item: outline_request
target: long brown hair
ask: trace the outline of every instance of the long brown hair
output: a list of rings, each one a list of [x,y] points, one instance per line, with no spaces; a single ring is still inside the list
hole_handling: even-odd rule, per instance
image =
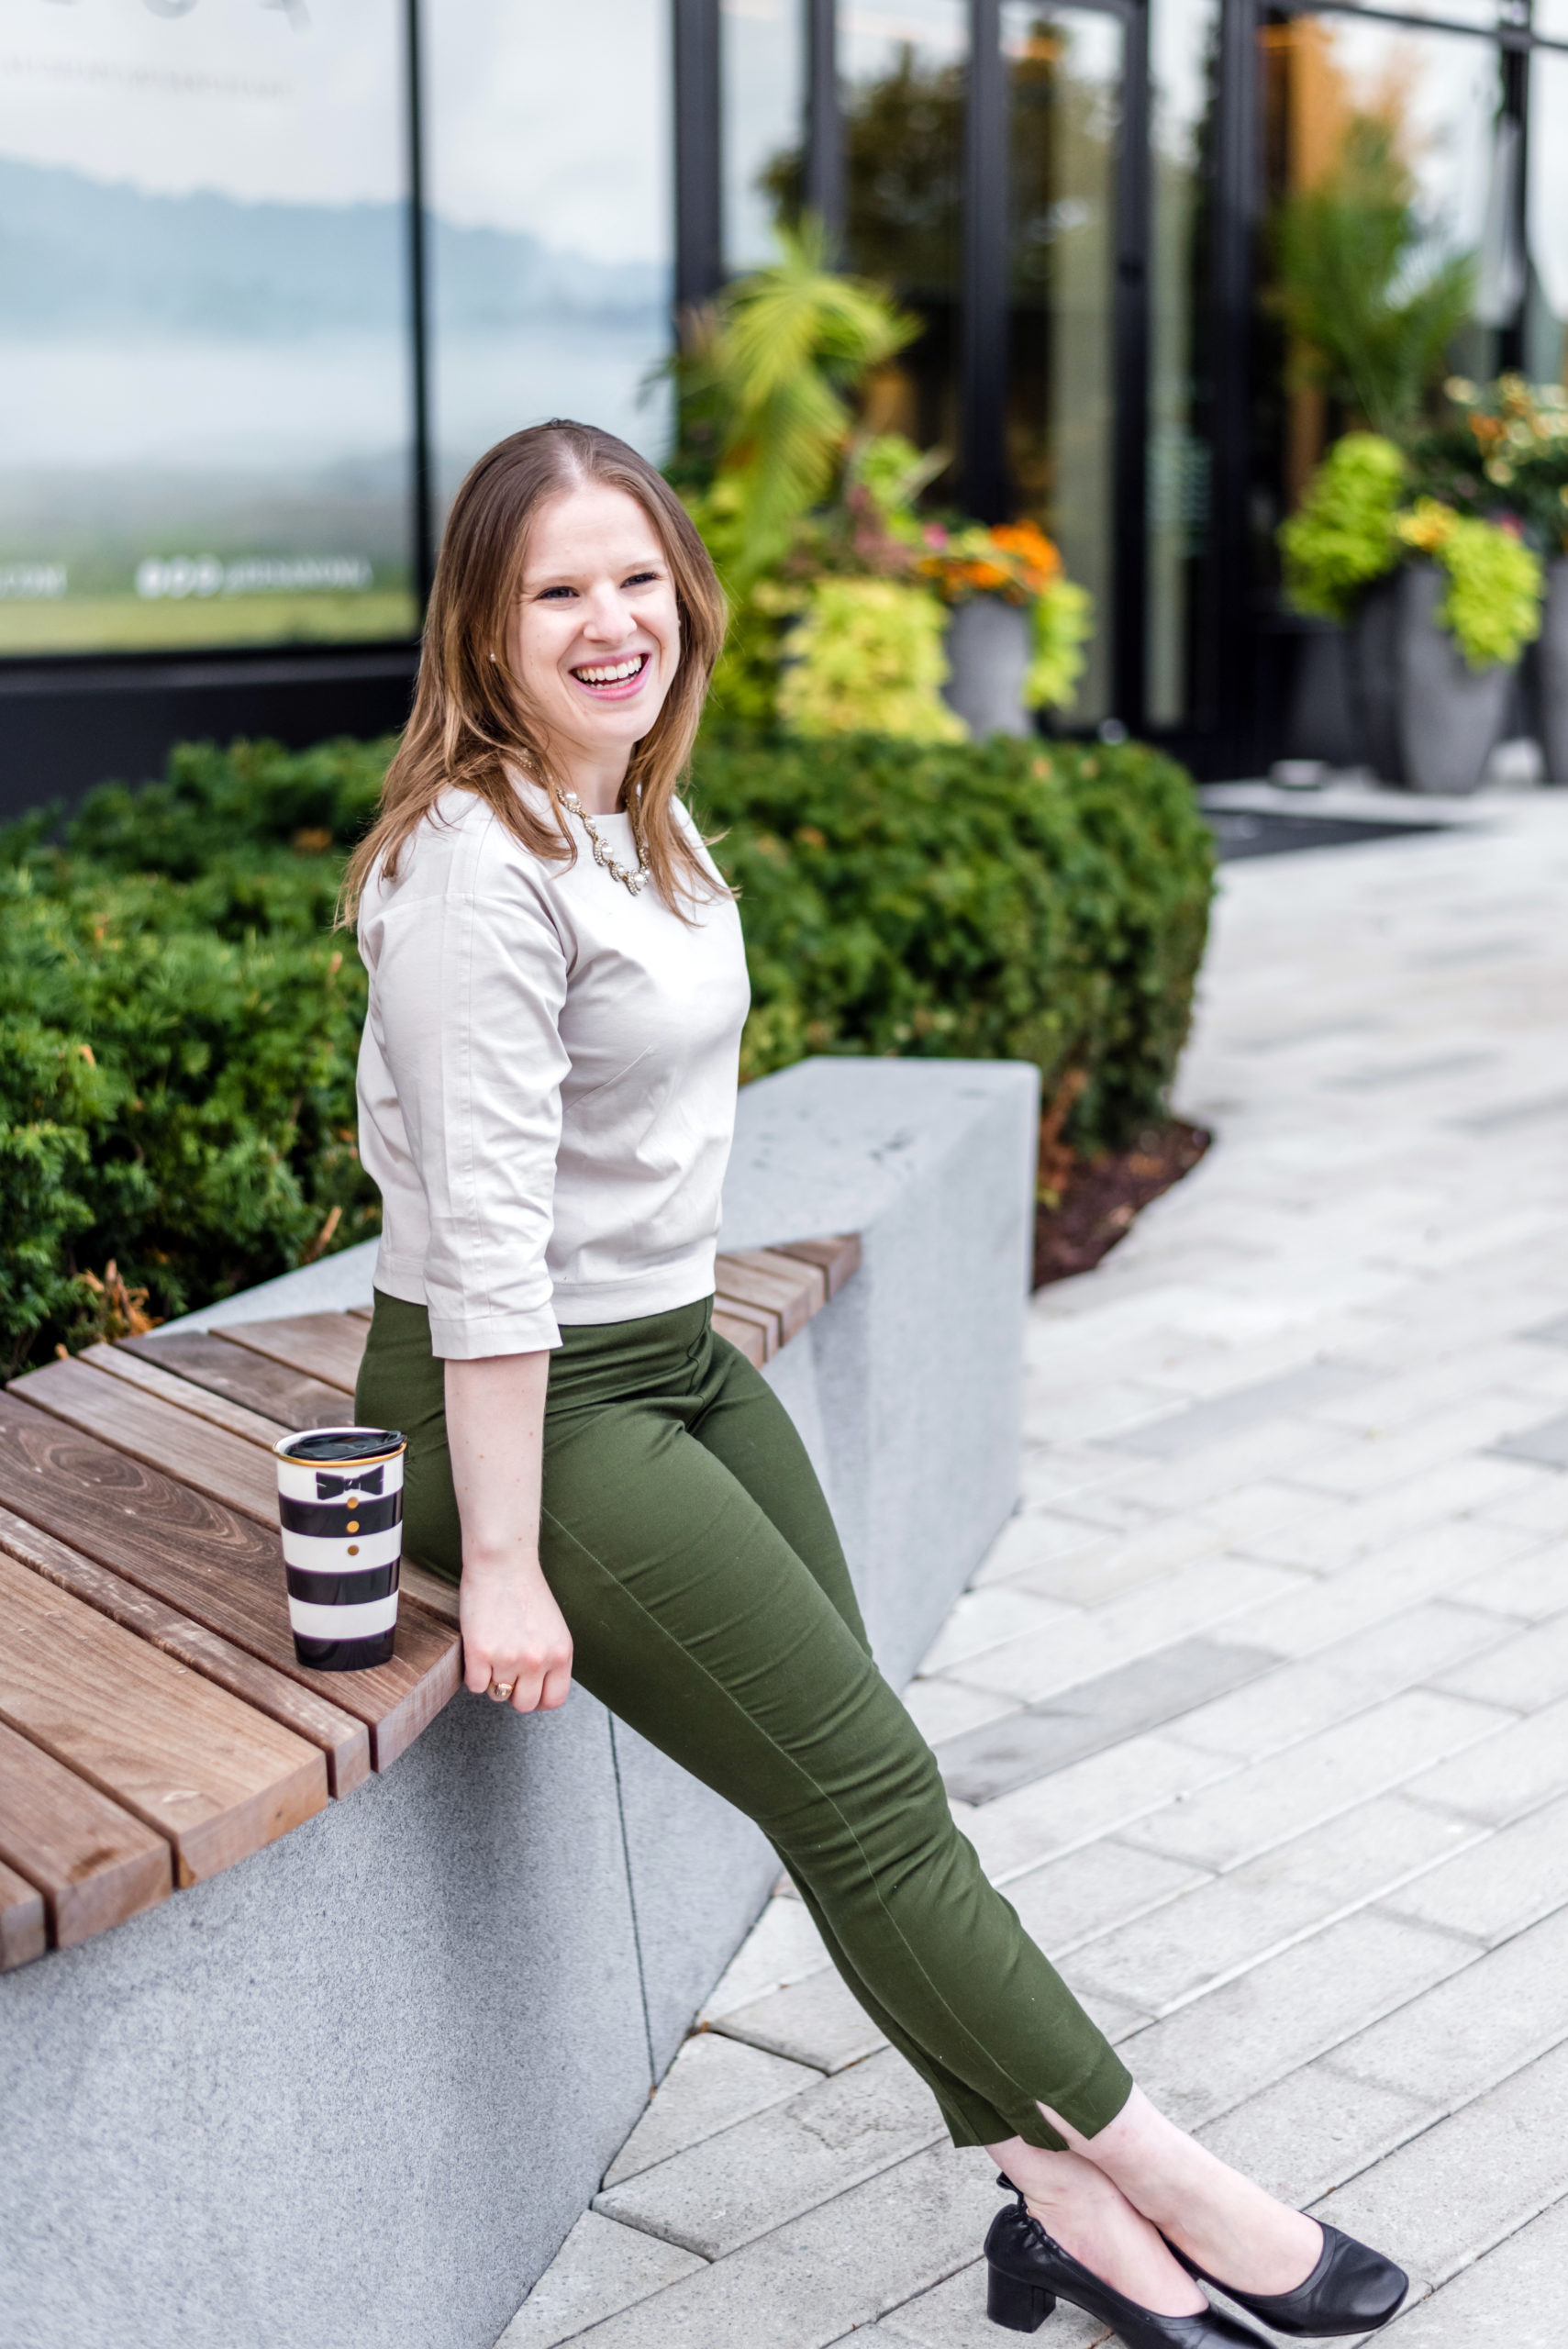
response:
[[[544,499],[590,481],[623,489],[644,509],[659,538],[672,574],[680,620],[682,657],[662,707],[631,754],[623,796],[653,883],[667,904],[685,919],[684,902],[713,896],[715,885],[673,812],[675,787],[686,765],[726,625],[726,604],[707,551],[681,502],[655,469],[631,447],[598,428],[557,418],[510,435],[476,462],[456,495],[445,531],[426,619],[413,712],[384,781],[377,820],[350,860],[344,884],[340,918],[351,920],[373,870],[395,881],[405,845],[446,790],[455,786],[474,792],[531,853],[571,863],[577,852],[560,804],[561,783],[528,710],[525,682],[511,673],[507,649],[510,615],[520,587],[529,525]],[[554,823],[535,814],[507,775],[511,763],[544,785]]]

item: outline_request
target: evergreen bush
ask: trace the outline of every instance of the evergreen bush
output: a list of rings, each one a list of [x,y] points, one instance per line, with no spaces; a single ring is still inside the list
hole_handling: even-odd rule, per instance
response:
[[[355,1150],[354,1073],[366,982],[350,938],[330,929],[342,860],[370,822],[391,744],[343,742],[293,755],[270,743],[182,746],[161,784],[96,791],[52,847],[36,818],[0,833],[0,1370],[117,1331],[128,1289],[154,1316],[173,1316],[374,1233],[380,1210]],[[1084,1149],[1117,1142],[1161,1107],[1187,1026],[1211,884],[1211,843],[1181,768],[1137,744],[1096,749],[1009,740],[928,747],[870,737],[782,742],[738,732],[699,745],[693,796],[726,874],[740,885],[755,998],[742,1053],[747,1078],[815,1052],[1027,1057],[1051,1095],[1081,1070],[1072,1137]]]

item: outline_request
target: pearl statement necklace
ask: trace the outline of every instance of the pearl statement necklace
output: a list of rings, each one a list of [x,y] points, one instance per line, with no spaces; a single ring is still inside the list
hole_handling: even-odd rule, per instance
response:
[[[638,867],[632,871],[620,864],[606,848],[591,817],[582,807],[576,794],[567,791],[560,795],[562,807],[581,822],[591,844],[595,861],[635,897],[644,887],[648,873],[648,858],[641,841],[638,841]]]

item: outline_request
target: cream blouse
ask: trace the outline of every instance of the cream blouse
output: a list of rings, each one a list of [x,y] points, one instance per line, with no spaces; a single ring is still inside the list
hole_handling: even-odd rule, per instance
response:
[[[636,897],[596,863],[581,824],[573,823],[576,863],[545,862],[528,852],[475,794],[451,790],[405,848],[395,885],[374,875],[362,902],[358,934],[371,985],[358,1075],[361,1161],[383,1195],[384,1220],[374,1282],[387,1295],[427,1305],[436,1355],[466,1360],[555,1346],[561,1324],[600,1324],[656,1314],[711,1295],[722,1183],[733,1135],[739,1044],[750,996],[739,916],[728,896],[699,903],[694,925],[679,920],[650,883]],[[637,863],[628,818],[594,817],[606,848],[627,868]]]

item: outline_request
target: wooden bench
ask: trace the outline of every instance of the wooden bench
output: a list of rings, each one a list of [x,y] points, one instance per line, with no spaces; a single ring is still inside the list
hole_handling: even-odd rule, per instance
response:
[[[370,1314],[349,1310],[101,1344],[20,1376],[0,1399],[0,1971],[83,1941],[261,1849],[393,1763],[462,1686],[455,1588],[412,1560],[404,1562],[396,1653],[389,1664],[352,1674],[320,1675],[295,1661],[279,1548],[272,1446],[284,1431],[347,1421]],[[860,1241],[850,1236],[719,1257],[714,1327],[761,1366],[800,1332],[859,1266]]]

